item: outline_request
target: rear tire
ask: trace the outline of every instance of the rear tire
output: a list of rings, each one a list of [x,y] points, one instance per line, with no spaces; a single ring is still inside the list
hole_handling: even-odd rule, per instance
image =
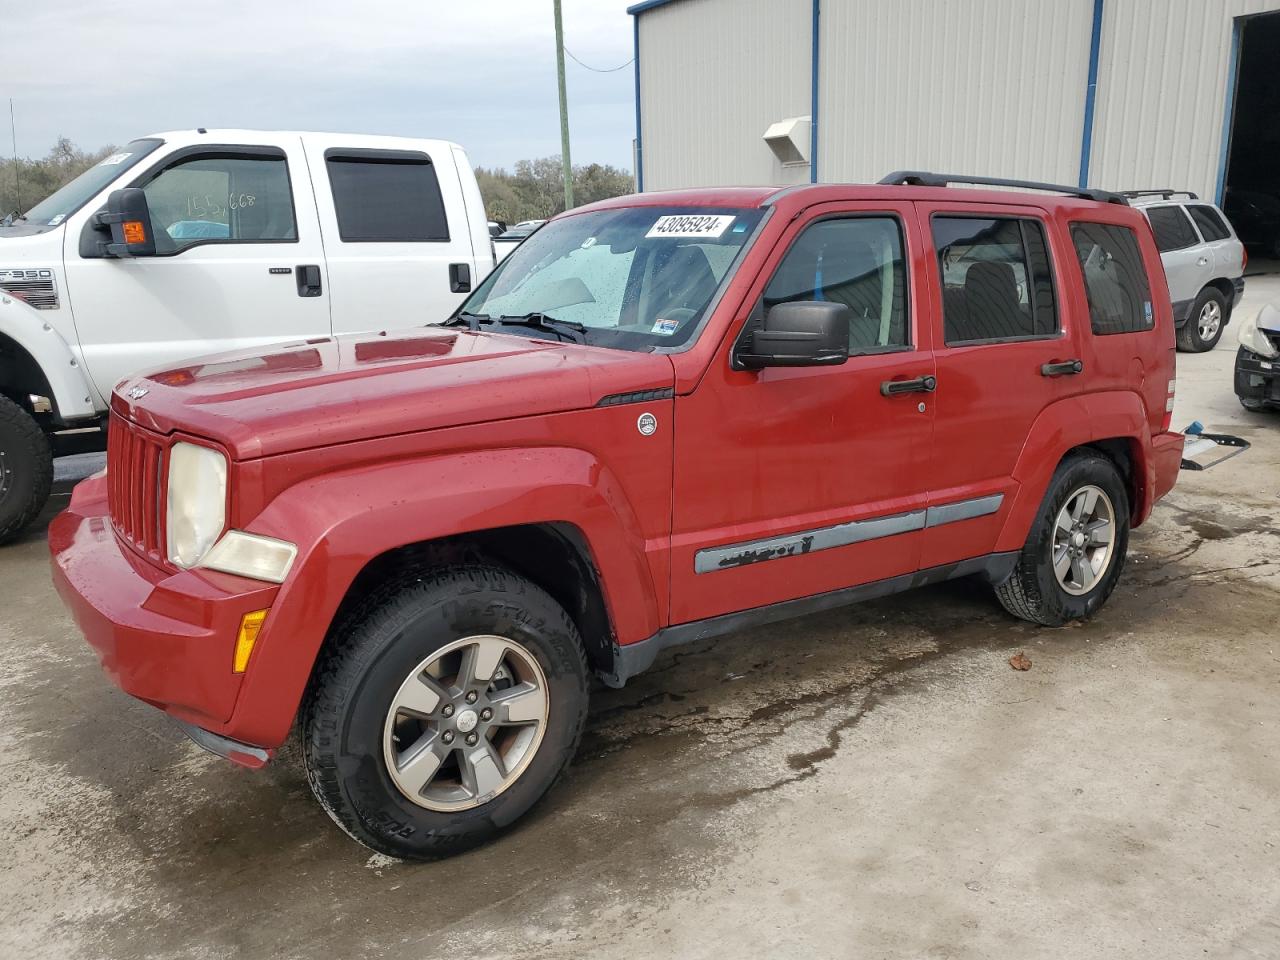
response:
[[[1022,619],[1047,626],[1062,626],[1070,621],[1088,619],[1101,608],[1114,589],[1124,565],[1129,531],[1129,504],[1124,482],[1112,461],[1098,454],[1078,453],[1065,458],[1055,472],[1011,576],[994,589],[1005,610]]]
[[[52,452],[48,440],[38,424],[27,411],[6,397],[0,396],[0,545],[13,540],[41,513],[50,495],[53,476]]]
[[[1197,298],[1185,324],[1177,332],[1177,348],[1184,352],[1205,352],[1212,349],[1220,340],[1229,318],[1229,309],[1222,293],[1214,287],[1206,287]]]
[[[374,592],[335,628],[315,672],[303,710],[302,735],[305,762],[313,792],[334,821],[355,840],[380,853],[409,860],[448,856],[482,843],[514,823],[548,791],[574,755],[584,728],[588,698],[588,668],[578,630],[564,609],[540,588],[508,571],[492,566],[465,565],[404,576]]]

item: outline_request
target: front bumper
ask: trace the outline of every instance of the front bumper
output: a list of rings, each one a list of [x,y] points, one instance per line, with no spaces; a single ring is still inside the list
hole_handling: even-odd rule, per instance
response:
[[[1244,400],[1280,407],[1280,358],[1269,360],[1263,358],[1242,346],[1238,349],[1234,375],[1234,387],[1236,395]]]
[[[153,565],[119,542],[109,521],[105,478],[85,480],[75,488],[69,507],[52,521],[49,532],[54,584],[108,675],[122,690],[222,739],[238,740],[231,720],[243,678],[232,670],[233,648],[243,614],[270,607],[279,587],[207,571],[171,571]]]

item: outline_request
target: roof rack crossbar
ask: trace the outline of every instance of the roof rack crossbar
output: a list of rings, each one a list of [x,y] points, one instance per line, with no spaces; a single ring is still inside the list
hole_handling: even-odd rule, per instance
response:
[[[1137,198],[1145,196],[1159,196],[1166,200],[1178,195],[1182,195],[1192,200],[1199,200],[1198,194],[1188,190],[1178,190],[1170,188],[1148,188],[1122,191],[1122,195],[1128,198]]]
[[[1098,189],[1022,180],[939,173],[924,171],[895,171],[878,181],[883,185],[909,185],[945,187],[949,184],[956,183],[1002,187],[1012,187],[1058,193],[1108,203],[1127,205],[1128,201],[1121,194]]]

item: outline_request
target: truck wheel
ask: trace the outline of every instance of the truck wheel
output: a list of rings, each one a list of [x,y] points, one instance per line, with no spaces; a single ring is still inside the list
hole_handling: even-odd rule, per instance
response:
[[[1177,347],[1182,352],[1204,352],[1212,349],[1219,341],[1225,328],[1228,316],[1226,302],[1221,292],[1214,288],[1206,287],[1200,294],[1193,306],[1186,323],[1177,332]]]
[[[1126,557],[1129,528],[1129,504],[1123,480],[1110,460],[1092,453],[1068,456],[1058,467],[1011,576],[995,588],[1003,607],[1018,618],[1053,627],[1090,617],[1105,603],[1118,581]]]
[[[454,854],[486,840],[516,821],[545,794],[572,759],[584,727],[588,697],[588,669],[578,630],[563,608],[539,587],[503,569],[479,565],[463,565],[405,577],[376,591],[331,633],[332,648],[317,665],[303,711],[302,734],[305,762],[313,792],[335,822],[354,839],[381,854],[410,859],[426,859]]]
[[[12,540],[39,515],[48,500],[52,485],[53,469],[51,448],[43,431],[27,411],[6,397],[0,396],[0,545]]]

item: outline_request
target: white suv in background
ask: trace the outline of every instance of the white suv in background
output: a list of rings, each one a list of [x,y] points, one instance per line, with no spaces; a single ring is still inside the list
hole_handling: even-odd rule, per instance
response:
[[[1123,195],[1150,220],[1163,263],[1174,311],[1178,349],[1187,352],[1202,352],[1212,349],[1221,337],[1233,309],[1243,293],[1247,255],[1232,226],[1217,206],[1200,200],[1194,192],[1167,190],[1128,191]]]

